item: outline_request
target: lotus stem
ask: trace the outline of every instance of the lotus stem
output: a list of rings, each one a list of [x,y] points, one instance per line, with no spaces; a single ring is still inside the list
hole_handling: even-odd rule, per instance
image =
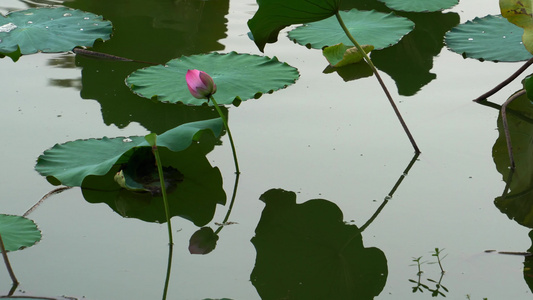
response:
[[[479,102],[478,103],[485,100],[506,86],[515,79],[522,73],[532,64],[533,64],[533,58],[532,58],[527,61],[527,62],[508,78],[489,91],[487,92],[472,101],[477,102]]]
[[[371,68],[377,79],[388,99],[396,115],[400,122],[412,145],[414,149],[415,153],[421,153],[414,139],[401,115],[401,114],[388,90],[386,87],[379,74],[378,71],[369,57],[352,35],[348,29],[343,21],[339,11],[336,11],[336,17],[340,25],[349,39],[363,56],[365,60]]]
[[[169,238],[169,245],[173,245],[172,229],[171,224],[169,208],[169,205],[167,197],[166,188],[164,180],[164,176],[162,168],[162,164],[157,146],[156,140],[157,136],[153,133],[145,137],[145,138],[152,147],[152,151],[156,160],[156,163],[158,171],[163,199],[165,210],[165,214],[167,223]]]
[[[164,288],[162,300],[166,300],[167,296],[168,289],[170,278],[172,262],[173,250],[173,244],[169,244],[169,253],[168,257],[167,270]]]
[[[513,101],[523,95],[527,93],[526,92],[525,90],[520,90],[520,91],[511,96],[502,106],[501,111],[502,121],[506,142],[509,157],[511,170],[515,170],[515,163],[512,146],[510,132],[509,130],[507,118],[507,114],[506,110],[508,105]]]
[[[223,121],[226,131],[227,131],[231,146],[235,165],[236,170],[235,174],[240,174],[240,170],[239,167],[235,148],[231,132],[226,119],[224,115],[218,105],[218,104],[213,96],[211,95],[209,99],[212,101],[215,108],[218,113]]]
[[[215,234],[217,234],[221,231],[224,226],[225,223],[227,222],[232,211],[233,206],[236,198],[236,196],[239,180],[240,174],[236,174],[235,182],[234,185],[233,192],[229,207],[227,212],[226,215],[221,223],[224,225],[220,226],[219,227],[215,232]]]
[[[14,285],[18,285],[19,282],[18,281],[13,271],[8,258],[7,254],[1,235],[0,236],[0,250],[2,253],[2,254],[6,267]]]

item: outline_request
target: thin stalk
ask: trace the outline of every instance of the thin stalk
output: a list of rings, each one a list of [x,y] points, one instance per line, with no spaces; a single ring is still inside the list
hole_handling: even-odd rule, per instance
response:
[[[487,99],[487,98],[491,96],[506,86],[515,79],[522,73],[532,64],[533,64],[533,58],[531,58],[520,68],[508,78],[499,84],[494,88],[475,99],[472,101],[476,102],[480,102]]]
[[[506,139],[507,148],[510,161],[510,166],[511,170],[515,170],[515,164],[512,146],[510,133],[509,130],[507,118],[507,114],[506,110],[508,105],[513,101],[519,97],[525,94],[526,92],[525,90],[521,90],[510,97],[502,106],[501,111],[502,121],[504,132]]]
[[[64,191],[73,188],[70,186],[64,186],[55,189],[49,192],[45,195],[34,205],[27,211],[21,216],[26,217],[31,213],[49,197],[55,194],[58,194]]]
[[[359,44],[351,34],[342,19],[338,10],[336,13],[337,20],[347,36],[357,49],[362,53],[365,60],[371,68],[388,99],[396,115],[400,122],[412,145],[414,149],[415,153],[421,153],[414,139],[401,115],[399,110],[396,105],[393,99],[381,78],[376,68],[369,57]]]
[[[222,222],[222,224],[224,224],[227,222],[232,211],[233,206],[235,201],[238,185],[240,174],[236,174],[235,182],[234,184],[233,193],[228,210]],[[217,234],[221,231],[224,226],[222,225],[215,231],[215,234]]]
[[[165,300],[166,300],[168,289],[170,279],[172,260],[173,248],[173,244],[169,244],[169,254],[168,258],[167,271],[163,295],[162,299]]]
[[[211,94],[210,99],[212,101],[215,108],[218,113],[223,121],[226,131],[227,131],[231,146],[233,154],[234,161],[236,170],[236,174],[240,174],[240,172],[237,157],[235,148],[231,132],[226,119],[220,108],[219,108],[217,103],[214,97]]]
[[[419,155],[420,154],[416,153],[415,154],[404,171],[395,184],[389,193],[384,199],[382,204],[380,205],[376,211],[366,223],[360,227],[360,232],[363,232],[377,217],[381,212],[385,206],[393,196],[395,192],[408,174],[410,170],[418,159]]]
[[[169,211],[169,207],[166,190],[164,179],[164,173],[163,175],[162,165],[157,146],[155,143],[153,146],[152,144],[152,150],[156,160],[156,163],[159,175],[161,188],[161,191],[163,198],[165,209],[165,213],[167,222],[169,238],[169,245],[173,245],[172,229]]]
[[[0,236],[0,250],[2,253],[2,254],[6,267],[14,285],[18,285],[19,282],[18,281],[13,271],[8,258],[6,251],[1,235]]]

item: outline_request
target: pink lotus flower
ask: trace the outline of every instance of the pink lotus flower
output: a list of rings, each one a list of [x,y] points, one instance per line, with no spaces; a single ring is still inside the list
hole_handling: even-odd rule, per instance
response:
[[[188,88],[190,92],[195,98],[200,99],[207,99],[216,92],[216,85],[211,77],[206,73],[202,71],[197,70],[188,70],[186,74],[186,80]]]

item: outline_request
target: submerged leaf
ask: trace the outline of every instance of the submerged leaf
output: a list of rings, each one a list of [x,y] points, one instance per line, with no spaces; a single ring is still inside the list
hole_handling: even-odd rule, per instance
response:
[[[39,157],[35,168],[42,176],[52,177],[48,180],[56,180],[66,186],[80,186],[85,178],[90,175],[104,175],[116,164],[124,163],[132,153],[132,149],[138,147],[150,147],[143,136],[135,136],[126,138],[111,138],[80,140],[59,144],[46,151]],[[218,137],[222,130],[222,120],[218,118],[209,120],[187,123],[172,129],[158,136],[158,146],[167,148],[175,152],[181,151],[187,148],[205,132],[209,132]]]
[[[413,12],[433,12],[451,8],[459,3],[459,0],[378,0],[381,2],[385,3],[390,9],[402,11]]]
[[[504,17],[510,22],[524,29],[524,33],[522,37],[523,44],[530,53],[533,53],[533,18],[532,16],[533,12],[532,1],[506,0],[500,0],[500,9],[503,17]]]
[[[18,51],[23,55],[41,52],[53,53],[70,51],[77,46],[92,46],[95,40],[100,39],[105,40],[109,39],[112,31],[112,27],[111,22],[105,20],[100,16],[78,10],[71,9],[64,7],[36,8],[20,11],[16,11],[4,16],[0,15],[0,57],[7,55],[12,55]]]
[[[359,44],[365,44],[372,45],[377,49],[382,49],[396,44],[403,36],[412,31],[414,27],[414,23],[406,18],[396,16],[392,13],[388,14],[382,13],[375,11],[360,11],[355,8],[347,12],[342,11],[340,14],[345,24],[350,32],[355,38]],[[340,43],[347,45],[353,44],[348,38],[334,16],[324,20],[303,25],[289,32],[289,38],[301,45],[305,45],[315,49],[321,49],[326,46],[331,46]]]
[[[340,67],[351,64],[359,62],[363,59],[364,55],[355,47],[351,46],[347,46],[341,43],[336,45],[327,47],[323,49],[323,54],[326,58],[332,67]],[[371,45],[360,45],[366,53],[370,53],[375,47]]]
[[[41,233],[36,224],[31,220],[20,216],[0,214],[0,234],[6,251],[14,251],[28,247],[29,247],[41,240]]]
[[[335,14],[338,10],[341,0],[257,0],[259,8],[253,18],[248,21],[248,25],[252,33],[254,41],[261,52],[263,52],[266,43],[273,43],[277,41],[277,37],[280,31],[287,26],[294,24],[299,24],[312,22],[322,20]]]
[[[220,104],[230,104],[239,105],[241,101],[260,97],[264,93],[269,93],[286,87],[294,83],[300,77],[297,69],[279,61],[275,58],[231,52],[227,54],[213,53],[202,55],[187,56],[169,61],[165,66],[155,66],[135,71],[126,80],[127,85],[136,93],[145,98],[157,98],[158,101],[175,103],[180,102],[190,105],[202,105],[208,101],[194,98],[189,91],[185,78],[188,69],[195,69],[203,71],[209,74],[217,86],[216,101]]]
[[[489,15],[482,18],[476,18],[463,24],[458,25],[446,34],[445,42],[451,50],[466,57],[484,60],[510,62],[528,60],[533,56],[527,51],[522,42],[523,29],[516,26],[510,23],[500,15]]]

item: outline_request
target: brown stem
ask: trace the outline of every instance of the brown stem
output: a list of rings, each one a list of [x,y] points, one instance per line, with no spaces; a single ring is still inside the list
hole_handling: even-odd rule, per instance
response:
[[[494,88],[475,99],[472,101],[477,102],[479,102],[485,100],[506,86],[515,79],[522,73],[532,64],[533,64],[533,58],[531,58],[520,68],[508,78],[499,84]]]
[[[507,116],[506,110],[508,105],[513,101],[519,97],[525,94],[527,92],[524,90],[520,90],[520,91],[516,93],[510,97],[508,99],[502,106],[501,112],[502,118],[503,127],[506,140],[507,148],[510,161],[510,164],[511,170],[515,170],[515,164],[512,147],[511,139],[508,125]]]
[[[336,17],[339,23],[346,35],[354,45],[360,52],[367,63],[371,68],[388,99],[393,109],[412,145],[416,154],[421,153],[414,139],[401,115],[401,114],[395,103],[386,86],[382,80],[377,69],[369,57],[352,35],[346,26],[340,15],[339,11],[336,12]]]
[[[0,250],[2,253],[3,258],[7,269],[10,276],[14,285],[18,285],[19,282],[18,281],[13,271],[6,252],[2,238],[0,233]]]

